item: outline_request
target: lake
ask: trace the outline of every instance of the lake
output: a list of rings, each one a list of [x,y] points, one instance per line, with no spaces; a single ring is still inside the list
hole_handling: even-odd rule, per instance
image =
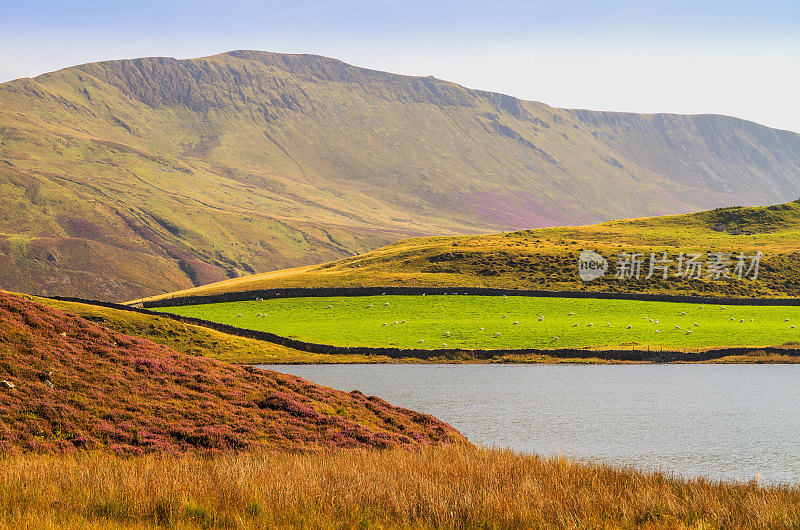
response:
[[[728,481],[758,479],[765,483],[800,484],[800,365],[372,365],[283,365],[261,366],[345,391],[357,389],[368,395],[380,396],[391,403],[434,415],[458,429],[473,443],[544,455],[558,454],[579,459],[665,471],[688,477],[701,476]]]

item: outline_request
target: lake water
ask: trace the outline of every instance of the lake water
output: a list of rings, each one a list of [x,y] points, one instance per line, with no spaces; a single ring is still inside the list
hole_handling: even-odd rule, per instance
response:
[[[262,367],[298,376],[323,385],[347,391],[357,389],[368,395],[377,395],[394,404],[434,415],[458,429],[473,443],[545,455],[559,455],[648,469],[658,469],[689,477],[700,476],[724,480],[749,480],[757,476],[762,482],[800,484],[800,365],[281,365]]]

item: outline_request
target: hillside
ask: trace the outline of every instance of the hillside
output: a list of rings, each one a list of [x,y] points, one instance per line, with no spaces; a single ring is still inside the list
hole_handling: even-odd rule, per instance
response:
[[[263,449],[284,450],[305,450],[326,447],[390,447],[465,441],[455,429],[429,416],[393,406],[377,398],[325,388],[296,377],[241,367],[178,352],[145,339],[123,335],[84,319],[0,291],[0,408],[3,420],[0,430],[0,451],[68,452],[77,449],[102,449],[121,454],[234,451]]]
[[[11,290],[121,300],[173,291],[251,273],[316,264],[371,250],[403,238],[428,235],[483,233],[556,225],[592,223],[613,218],[687,212],[729,204],[772,204],[800,195],[800,135],[724,116],[645,115],[566,110],[503,95],[473,90],[430,77],[411,77],[362,69],[325,57],[238,51],[199,59],[146,58],[88,64],[0,85],[0,260],[0,287]]]
[[[261,274],[222,282],[152,298],[156,300],[170,297],[292,287],[362,287],[366,286],[489,287],[519,289],[572,290],[742,296],[800,296],[800,271],[797,266],[800,255],[800,200],[782,205],[752,208],[732,207],[685,215],[623,220],[588,226],[549,228],[488,235],[418,238],[398,242],[366,254],[322,265]],[[603,278],[586,284],[579,279],[577,267],[578,255],[585,249],[597,251],[612,260],[622,252],[662,255],[665,250],[673,259],[680,253],[727,252],[751,256],[760,250],[763,254],[757,280],[736,278],[716,280],[679,278],[674,276],[676,264],[672,263],[668,280],[656,276],[646,280],[646,267],[640,279],[616,280],[613,269]]]

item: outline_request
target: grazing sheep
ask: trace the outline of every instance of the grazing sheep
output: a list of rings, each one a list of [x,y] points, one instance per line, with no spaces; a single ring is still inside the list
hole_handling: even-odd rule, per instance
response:
[[[447,347],[447,343],[443,343],[443,346],[446,347]]]
[[[368,308],[372,308],[373,306],[373,304],[370,304],[366,307]]]
[[[791,329],[797,329],[795,325],[793,325],[792,324]]]
[[[538,320],[540,322],[544,320],[544,316],[540,316]]]
[[[406,323],[406,320],[403,320],[399,323],[404,324]]]
[[[263,315],[264,314],[261,313],[257,314],[257,317],[262,317]]]
[[[740,323],[744,323],[744,319],[742,319],[741,318]]]
[[[450,336],[450,332],[448,331],[444,333],[446,334],[444,335]]]
[[[497,337],[501,336],[501,333],[497,332],[495,336]]]
[[[559,341],[560,339],[559,337],[555,337],[554,336],[553,341]]]
[[[627,328],[628,329],[632,329],[632,325],[628,325]]]
[[[685,312],[681,312],[680,315],[682,316],[686,316],[687,313]]]
[[[567,315],[570,316],[574,316],[574,312],[571,312]]]
[[[423,343],[424,341],[424,339],[420,339],[419,342],[419,343]]]
[[[587,327],[592,327],[593,325],[593,323],[589,323],[588,322]]]
[[[387,306],[391,305],[387,302],[383,304],[385,305],[383,306]]]
[[[514,321],[513,324],[513,325],[517,325],[519,322],[518,321]]]
[[[660,333],[660,330],[655,330],[656,333]]]
[[[700,308],[701,309],[703,309],[705,307],[701,305]]]
[[[689,330],[687,331],[686,332],[687,336],[688,335],[692,333],[692,332],[693,331]]]
[[[656,324],[660,323],[659,322],[657,318],[654,322]]]
[[[695,323],[693,324],[695,327],[699,327],[699,323]]]
[[[328,305],[327,308],[330,309],[332,308],[332,305]]]
[[[787,318],[786,317],[785,322],[789,322],[790,320],[791,319]]]
[[[676,331],[678,329],[680,329],[680,327],[681,326],[677,325],[675,327]]]
[[[727,308],[725,306],[721,306],[721,310],[725,310]]]
[[[507,315],[505,314],[504,313],[503,318],[507,318]]]
[[[577,327],[578,325],[578,323],[576,323],[571,326],[573,327]]]
[[[388,324],[387,323],[383,323],[382,326],[387,326]]]
[[[242,314],[238,314],[237,317],[238,318],[242,317],[243,315]]]
[[[394,324],[399,324],[399,322],[398,321],[394,321]]]
[[[735,317],[731,317],[731,321],[735,321]]]
[[[611,323],[607,323],[606,326],[606,327],[610,327],[611,325]]]
[[[749,321],[754,322],[754,319],[752,318],[749,319],[751,320]]]
[[[483,327],[480,328],[481,332],[482,331],[486,329]]]

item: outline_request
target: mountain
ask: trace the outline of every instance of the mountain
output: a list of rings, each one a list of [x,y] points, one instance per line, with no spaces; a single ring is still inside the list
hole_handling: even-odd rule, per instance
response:
[[[473,90],[430,77],[410,77],[358,68],[326,57],[237,51],[199,59],[146,58],[88,64],[0,85],[0,287],[35,293],[128,299],[186,288],[247,274],[324,262],[367,251],[403,238],[428,235],[482,233],[685,212],[733,204],[761,205],[787,201],[800,195],[800,135],[725,116],[642,115],[558,109],[496,93]]]
[[[417,446],[467,441],[454,428],[430,416],[394,406],[376,397],[367,397],[357,391],[347,393],[316,385],[297,377],[231,364],[179,352],[145,339],[121,334],[100,325],[23,298],[0,292],[0,410],[3,420],[0,429],[0,449],[5,453],[15,450],[42,452],[71,452],[77,449],[100,449],[123,454],[239,451],[248,450],[309,450],[337,447],[379,447]]]
[[[319,287],[485,287],[511,289],[572,290],[725,296],[768,296],[773,297],[800,296],[800,205],[799,201],[766,207],[728,207],[692,214],[613,221],[591,226],[547,228],[496,234],[419,238],[400,241],[372,252],[326,264],[265,273],[220,282],[151,298],[155,300],[179,296],[206,295],[274,288]],[[676,277],[678,255],[699,254],[704,268],[710,260],[708,253],[727,253],[729,279],[705,278],[709,270],[702,268],[700,279]],[[585,250],[594,250],[609,260],[609,271],[603,278],[587,283],[578,276],[578,257]],[[640,278],[617,279],[615,265],[621,253],[640,253],[643,263]],[[648,279],[650,254],[663,259],[664,251],[671,260],[668,278],[663,279],[663,270]],[[743,279],[739,279],[735,269],[740,255],[744,255]],[[758,275],[746,273],[760,251]]]

